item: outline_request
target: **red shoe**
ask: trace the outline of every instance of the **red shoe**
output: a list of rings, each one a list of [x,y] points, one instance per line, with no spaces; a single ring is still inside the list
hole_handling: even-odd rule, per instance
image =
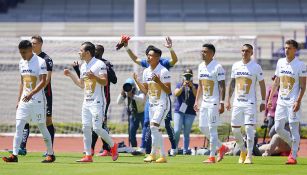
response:
[[[290,154],[286,163],[287,164],[292,165],[297,164],[297,160],[293,158],[292,154]]]
[[[225,154],[229,151],[229,148],[227,146],[223,145],[219,148],[218,153],[217,162],[220,162],[223,158]]]
[[[202,162],[205,163],[215,163],[215,157],[208,157],[208,159]]]
[[[76,160],[76,162],[93,162],[92,156],[90,155],[86,155],[84,156],[83,157],[83,158],[79,160]]]
[[[8,157],[2,157],[2,160],[6,162],[18,162],[18,157],[12,154]]]
[[[117,160],[119,155],[118,154],[118,149],[117,151],[118,145],[117,143],[114,143],[114,146],[112,147],[110,153],[111,151],[112,160],[115,161]]]
[[[111,156],[111,153],[109,151],[105,150],[103,150],[103,152],[98,154],[97,156]]]

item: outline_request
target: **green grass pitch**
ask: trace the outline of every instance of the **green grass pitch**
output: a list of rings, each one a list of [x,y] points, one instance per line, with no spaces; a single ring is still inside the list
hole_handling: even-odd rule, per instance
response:
[[[203,164],[202,161],[207,157],[201,156],[185,156],[167,157],[168,163],[164,164],[150,163],[144,163],[142,156],[134,157],[127,154],[121,154],[117,161],[113,162],[110,157],[94,157],[94,163],[78,163],[74,160],[80,159],[82,155],[74,153],[61,153],[57,154],[57,159],[55,163],[49,164],[43,164],[39,162],[43,160],[42,153],[29,153],[25,156],[19,156],[19,163],[6,163],[1,160],[0,165],[0,175],[70,175],[140,175],[189,175],[238,175],[307,175],[307,158],[298,158],[299,165],[285,165],[284,163],[287,157],[254,157],[254,164],[250,165],[238,164],[238,157],[232,156],[226,156],[222,162],[214,164]],[[10,154],[1,151],[0,156],[6,156]]]

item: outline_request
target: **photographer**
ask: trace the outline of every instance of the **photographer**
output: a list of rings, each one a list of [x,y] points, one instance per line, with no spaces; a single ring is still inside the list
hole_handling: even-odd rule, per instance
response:
[[[175,97],[175,101],[174,103],[175,107],[174,116],[174,124],[175,138],[177,147],[178,149],[178,145],[180,137],[181,128],[183,127],[184,140],[184,145],[183,154],[189,154],[188,149],[189,149],[190,137],[191,128],[195,118],[196,114],[195,110],[193,108],[194,103],[198,85],[193,83],[193,73],[191,69],[186,69],[183,74],[183,78],[182,82],[178,83],[174,92]]]
[[[140,123],[143,129],[144,119],[144,106],[146,99],[144,94],[139,90],[136,87],[133,79],[129,78],[125,81],[122,91],[119,95],[117,99],[117,103],[120,104],[126,103],[129,126],[129,143],[130,141],[132,147],[137,147],[136,133],[139,127]]]

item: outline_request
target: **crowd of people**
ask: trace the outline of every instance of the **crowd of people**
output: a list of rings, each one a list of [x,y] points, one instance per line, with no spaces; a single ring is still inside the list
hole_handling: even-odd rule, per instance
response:
[[[306,87],[306,65],[295,56],[299,44],[294,40],[285,41],[285,50],[286,58],[279,58],[272,84],[267,94],[262,68],[252,57],[254,48],[248,42],[241,47],[241,59],[232,65],[231,74],[227,76],[223,67],[215,58],[216,50],[214,44],[204,43],[201,48],[201,60],[197,70],[197,83],[192,82],[194,76],[192,68],[187,68],[183,71],[181,80],[177,83],[174,92],[171,87],[171,69],[178,61],[177,55],[172,47],[173,43],[170,37],[166,37],[165,47],[169,49],[171,55],[171,59],[161,57],[163,51],[152,45],[148,46],[145,53],[147,59],[142,59],[136,56],[129,47],[129,38],[125,37],[119,42],[119,46],[125,48],[127,53],[133,62],[145,68],[141,77],[135,73],[125,81],[117,99],[118,105],[125,104],[129,122],[129,143],[133,148],[138,146],[136,136],[138,128],[142,126],[142,142],[139,149],[133,151],[132,155],[147,155],[143,162],[167,163],[167,159],[162,134],[162,128],[166,129],[171,145],[170,156],[175,156],[178,152],[181,129],[183,132],[183,154],[189,154],[190,133],[195,117],[199,115],[199,129],[209,140],[210,155],[202,162],[207,163],[215,163],[223,160],[225,153],[229,151],[228,147],[219,140],[217,128],[221,123],[221,116],[225,110],[232,110],[231,119],[231,129],[240,152],[238,163],[253,164],[252,158],[255,141],[257,106],[256,85],[259,84],[261,97],[259,112],[264,111],[272,139],[269,144],[262,145],[259,149],[263,156],[278,154],[288,152],[289,156],[285,164],[297,164],[297,155],[300,140],[299,125],[301,114],[301,103]],[[18,162],[18,156],[27,154],[26,145],[29,134],[29,121],[36,122],[43,136],[46,146],[45,159],[41,162],[46,163],[54,162],[56,158],[53,149],[55,129],[52,122],[52,99],[51,80],[53,63],[51,58],[42,51],[43,40],[41,36],[35,35],[29,40],[22,40],[18,46],[20,54],[22,58],[19,63],[19,69],[21,77],[16,109],[16,132],[14,137],[12,155],[1,158],[6,162]],[[117,78],[113,66],[108,60],[103,58],[104,47],[87,41],[81,44],[79,54],[82,61],[81,67],[77,60],[73,65],[76,75],[69,69],[64,69],[64,75],[71,79],[74,84],[84,90],[84,99],[82,107],[82,125],[84,148],[84,156],[76,162],[92,162],[97,138],[100,137],[104,143],[99,156],[110,156],[114,162],[118,159],[118,144],[114,142],[108,132],[107,123],[107,113],[110,102],[110,83],[117,84]],[[231,77],[226,96],[225,76]],[[172,110],[171,95],[174,96],[174,115],[172,118]],[[241,130],[243,126],[246,134],[246,145]],[[170,125],[173,118],[174,128]],[[286,122],[289,127],[285,129]]]

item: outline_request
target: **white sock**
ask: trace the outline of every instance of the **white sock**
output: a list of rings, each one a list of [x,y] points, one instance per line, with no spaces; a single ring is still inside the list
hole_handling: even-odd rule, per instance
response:
[[[159,131],[159,140],[158,138],[159,142],[160,152],[160,157],[165,157],[166,155],[164,149],[164,144],[163,140],[162,131]]]
[[[160,144],[158,143],[160,143],[159,139],[160,141],[160,136],[158,127],[154,126],[150,126],[151,131],[152,143],[151,155],[156,155],[157,149],[159,148]]]
[[[234,136],[236,140],[237,145],[238,144],[240,151],[246,151],[246,148],[244,144],[243,137],[241,132],[241,128],[236,128],[232,127],[232,131]]]
[[[247,156],[250,157],[252,156],[254,144],[255,130],[254,126],[252,125],[245,125],[245,129],[247,137]]]
[[[215,155],[217,148],[218,139],[217,126],[211,126],[210,128],[209,126],[210,136],[210,157],[215,157]]]
[[[292,156],[295,160],[297,158],[297,154],[299,146],[300,141],[299,126],[299,122],[294,122],[296,123],[289,123],[292,136]]]
[[[83,125],[82,129],[83,131],[83,135],[84,149],[87,156],[91,155],[91,149],[92,137],[92,133],[91,126],[87,126]]]
[[[51,136],[47,128],[46,123],[39,123],[37,124],[39,129],[42,134],[45,144],[47,148],[47,154],[49,155],[53,155],[54,153],[52,146],[52,143]]]
[[[101,124],[100,127],[94,127],[94,129],[93,129],[95,133],[103,139],[106,143],[110,145],[110,147],[113,147],[114,145],[114,143],[112,139],[108,133],[105,129],[101,128]]]
[[[290,134],[286,129],[285,131],[285,126],[286,120],[284,119],[280,119],[282,120],[276,120],[275,123],[275,130],[278,135],[290,146],[292,145],[291,136],[290,138]]]
[[[16,120],[16,131],[14,136],[13,145],[13,153],[14,155],[18,155],[18,150],[20,147],[20,145],[22,141],[22,136],[24,127],[26,123],[26,121],[24,120]]]

